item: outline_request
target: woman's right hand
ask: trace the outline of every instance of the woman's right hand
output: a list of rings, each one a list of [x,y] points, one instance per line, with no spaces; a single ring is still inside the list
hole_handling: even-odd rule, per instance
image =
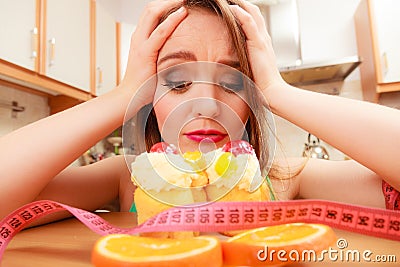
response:
[[[159,0],[148,3],[140,18],[136,29],[131,38],[131,42],[126,71],[123,79],[118,87],[127,90],[132,90],[142,106],[152,102],[154,94],[154,90],[144,90],[138,91],[142,84],[146,82],[151,77],[156,74],[156,64],[159,50],[161,49],[165,42],[178,25],[187,15],[187,10],[183,7],[172,13],[161,23],[159,23],[161,17],[169,10],[182,4],[183,0]]]
[[[266,98],[267,102],[271,103],[271,99],[269,98],[270,92],[276,89],[279,89],[287,85],[281,76],[278,69],[271,38],[267,30],[265,22],[260,10],[256,5],[246,1],[242,1],[241,8],[237,5],[230,5],[231,9],[241,25],[246,36],[247,49],[249,54],[249,59],[255,82]]]

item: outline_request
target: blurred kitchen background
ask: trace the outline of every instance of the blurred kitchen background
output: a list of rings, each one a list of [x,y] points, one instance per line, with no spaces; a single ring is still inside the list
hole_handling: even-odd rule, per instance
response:
[[[131,35],[147,0],[0,0],[0,137],[23,126],[102,94],[115,87],[124,75]],[[400,109],[400,32],[397,28],[400,23],[400,1],[396,0],[253,0],[260,8],[265,17],[277,56],[279,68],[285,80],[301,88],[344,97],[373,102]],[[309,133],[275,116],[277,133],[280,143],[277,154],[288,156],[302,156]],[[88,164],[106,157],[122,153],[123,149],[132,151],[135,147],[121,148],[120,127],[77,160],[74,165]],[[310,146],[321,146],[326,149],[330,160],[340,160],[348,158],[321,140],[318,145],[317,137],[310,136]]]

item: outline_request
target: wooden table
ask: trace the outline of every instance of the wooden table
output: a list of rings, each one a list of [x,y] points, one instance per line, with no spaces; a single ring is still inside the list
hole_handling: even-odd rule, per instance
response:
[[[1,262],[1,267],[24,267],[28,266],[53,267],[83,267],[92,266],[90,262],[91,252],[93,246],[99,235],[93,232],[76,219],[72,218],[66,220],[28,229],[21,232],[15,236],[8,246]],[[377,255],[391,255],[395,256],[397,262],[383,263],[366,263],[365,261],[357,262],[345,262],[341,261],[333,262],[326,258],[325,262],[321,263],[310,262],[292,265],[290,266],[329,266],[336,265],[351,266],[355,265],[370,266],[398,266],[400,262],[400,242],[366,236],[334,229],[339,238],[345,238],[348,243],[347,250],[357,250],[362,252],[369,249],[373,254],[369,257],[372,259]],[[136,218],[134,213],[115,213],[104,213],[100,215],[114,225],[122,227],[132,227],[136,225]]]

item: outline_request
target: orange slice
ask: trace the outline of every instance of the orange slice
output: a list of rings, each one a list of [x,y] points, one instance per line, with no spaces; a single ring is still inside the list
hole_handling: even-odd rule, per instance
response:
[[[336,238],[335,234],[331,228],[325,225],[317,224],[293,223],[254,229],[244,232],[233,237],[222,243],[224,262],[226,265],[243,266],[263,266],[315,260],[320,256],[319,254],[322,250],[326,249],[335,242]]]
[[[111,266],[121,266],[128,267],[135,266],[145,267],[183,266],[195,266],[222,267],[222,254],[221,245],[218,239],[214,237],[202,236],[186,239],[175,239],[159,238],[143,237],[121,234],[112,234],[101,238],[97,241],[92,251],[92,262],[96,267]]]

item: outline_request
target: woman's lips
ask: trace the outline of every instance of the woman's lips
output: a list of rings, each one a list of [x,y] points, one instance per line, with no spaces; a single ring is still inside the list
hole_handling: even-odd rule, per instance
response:
[[[207,141],[216,143],[224,139],[227,135],[226,133],[223,133],[217,130],[210,129],[208,130],[198,130],[190,132],[184,134],[187,138],[193,141],[198,142]]]

